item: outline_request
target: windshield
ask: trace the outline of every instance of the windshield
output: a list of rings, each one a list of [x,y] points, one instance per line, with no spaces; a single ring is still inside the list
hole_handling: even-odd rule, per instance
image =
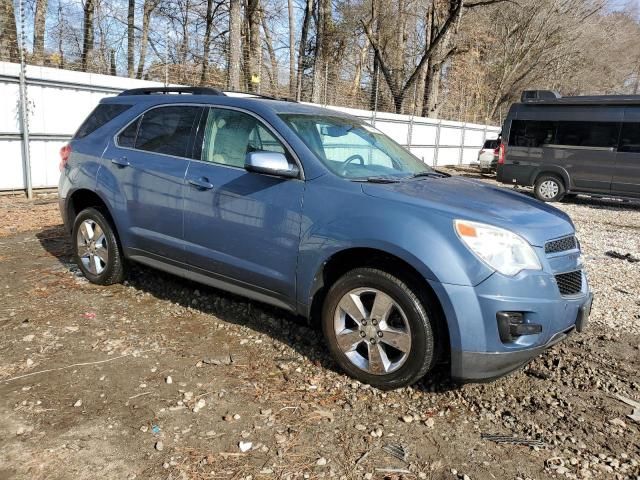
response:
[[[363,122],[342,117],[292,114],[281,114],[280,116],[297,134],[302,140],[332,172],[342,177],[354,180],[364,180],[378,178],[397,180],[417,175],[434,173],[436,172],[381,132]]]

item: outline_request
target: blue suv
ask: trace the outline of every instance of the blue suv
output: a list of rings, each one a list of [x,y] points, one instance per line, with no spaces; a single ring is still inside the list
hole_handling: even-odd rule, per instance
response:
[[[206,88],[133,89],[102,101],[61,151],[60,210],[72,238],[75,260],[89,281],[106,286],[123,280],[127,262],[137,262],[285,309],[320,323],[330,352],[341,368],[356,379],[384,389],[402,387],[421,379],[439,362],[449,366],[452,378],[469,381],[495,378],[520,367],[548,347],[585,327],[592,301],[573,224],[565,213],[521,194],[435,171],[369,124],[348,115],[310,105],[255,96],[240,97]]]

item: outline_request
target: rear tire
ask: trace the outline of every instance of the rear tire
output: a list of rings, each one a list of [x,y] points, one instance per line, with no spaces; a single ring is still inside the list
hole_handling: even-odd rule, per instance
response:
[[[88,280],[93,283],[101,285],[109,285],[122,282],[125,274],[124,258],[113,226],[100,211],[91,207],[80,212],[75,219],[72,234],[72,243],[75,262]]]
[[[398,278],[384,271],[371,268],[357,268],[340,277],[329,290],[323,306],[322,317],[322,328],[329,349],[334,359],[347,374],[360,381],[385,390],[407,386],[421,379],[432,367],[436,361],[435,326],[431,309],[427,301],[421,301],[408,285]]]
[[[557,176],[548,174],[544,174],[536,179],[534,190],[535,197],[539,200],[545,202],[558,202],[562,200],[565,194],[566,188],[565,190],[564,182]]]

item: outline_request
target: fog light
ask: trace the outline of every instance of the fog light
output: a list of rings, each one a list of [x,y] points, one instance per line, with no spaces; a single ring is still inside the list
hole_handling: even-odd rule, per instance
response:
[[[542,330],[541,324],[525,323],[523,314],[520,312],[498,312],[496,315],[500,338],[503,343],[509,343],[514,341],[518,337],[525,335],[539,334]]]

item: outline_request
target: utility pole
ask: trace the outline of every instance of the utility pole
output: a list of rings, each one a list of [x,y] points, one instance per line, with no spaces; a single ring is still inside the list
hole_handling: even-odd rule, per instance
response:
[[[33,194],[31,172],[28,119],[26,83],[26,67],[24,51],[25,39],[24,24],[25,24],[23,0],[19,0],[20,34],[19,48],[20,58],[19,92],[20,100],[20,123],[22,132],[23,165],[24,175],[28,199],[33,199]]]

